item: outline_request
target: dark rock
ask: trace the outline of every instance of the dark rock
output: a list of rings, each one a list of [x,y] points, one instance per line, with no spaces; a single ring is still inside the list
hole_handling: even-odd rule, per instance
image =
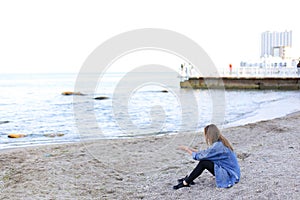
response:
[[[98,100],[102,100],[109,99],[109,97],[101,96],[100,97],[96,97],[93,99]]]
[[[79,95],[81,96],[86,95],[80,92],[76,92],[66,91],[61,93],[63,95],[69,96],[70,95]]]

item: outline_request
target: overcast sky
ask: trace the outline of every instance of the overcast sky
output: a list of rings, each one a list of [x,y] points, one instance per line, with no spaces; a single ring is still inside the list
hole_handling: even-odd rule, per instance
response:
[[[273,31],[293,30],[293,48],[297,50],[300,58],[300,11],[296,0],[253,0],[249,1],[233,0],[225,0],[206,1],[196,0],[192,1],[158,0],[145,1],[141,0],[79,1],[72,0],[64,1],[60,0],[44,1],[38,0],[16,1],[0,1],[0,73],[8,72],[12,73],[69,72],[78,72],[84,61],[94,49],[108,39],[123,32],[141,28],[160,28],[172,30],[183,34],[198,43],[208,54],[219,68],[232,63],[237,66],[241,60],[259,58],[260,52],[260,37],[261,33],[268,30]],[[173,64],[177,64],[178,60],[174,59]],[[159,55],[155,62],[159,64]],[[141,55],[135,58],[141,60]]]

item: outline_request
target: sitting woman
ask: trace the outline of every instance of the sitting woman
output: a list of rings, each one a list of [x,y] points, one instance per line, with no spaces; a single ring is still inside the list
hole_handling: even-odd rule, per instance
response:
[[[211,146],[207,149],[198,151],[185,146],[181,146],[178,148],[187,152],[192,155],[193,159],[198,160],[199,162],[195,169],[191,173],[190,175],[178,180],[179,183],[172,188],[177,189],[183,187],[188,187],[193,184],[194,184],[193,180],[200,176],[206,168],[210,173],[216,177],[216,183],[217,187],[222,188],[228,188],[239,182],[240,178],[240,168],[237,159],[236,155],[233,151],[233,148],[228,141],[220,132],[218,128],[213,124],[212,124],[205,127],[204,132],[205,139],[207,144]]]

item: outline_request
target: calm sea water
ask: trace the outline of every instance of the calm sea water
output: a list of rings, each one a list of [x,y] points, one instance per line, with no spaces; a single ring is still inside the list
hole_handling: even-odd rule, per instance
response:
[[[126,100],[128,94],[118,95],[126,102],[114,101],[116,83],[125,74],[119,73],[111,73],[106,75],[106,81],[92,93],[74,98],[70,96],[60,95],[64,91],[74,91],[77,74],[10,74],[0,75],[0,121],[9,121],[9,123],[0,124],[0,149],[33,145],[78,141],[82,139],[105,138],[133,137],[146,135],[169,134],[190,131],[194,130],[185,119],[197,110],[197,128],[201,130],[206,124],[210,123],[213,115],[213,110],[224,110],[223,127],[240,125],[252,122],[284,116],[300,110],[300,91],[274,91],[268,90],[264,91],[252,90],[230,90],[224,92],[225,101],[219,109],[211,99],[212,91],[206,90],[198,90],[180,89],[178,80],[178,89],[181,95],[187,99],[180,99],[172,92],[162,92],[165,88],[158,85],[147,85],[140,87],[129,94],[130,100]],[[19,133],[28,135],[23,138],[12,139],[6,136],[11,133]],[[192,101],[183,108],[181,101],[190,102],[191,92],[196,97],[197,105]],[[60,137],[45,137],[46,134],[64,134]],[[98,96],[105,96],[110,98],[105,100],[93,100]]]

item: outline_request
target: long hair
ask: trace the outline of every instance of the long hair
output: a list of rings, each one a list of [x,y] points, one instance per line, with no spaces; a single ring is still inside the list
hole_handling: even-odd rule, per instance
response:
[[[224,146],[228,147],[232,152],[233,150],[233,148],[229,142],[220,132],[216,125],[212,124],[210,124],[204,128],[204,132],[206,143],[209,145],[211,145],[215,142],[220,141],[222,142]]]

